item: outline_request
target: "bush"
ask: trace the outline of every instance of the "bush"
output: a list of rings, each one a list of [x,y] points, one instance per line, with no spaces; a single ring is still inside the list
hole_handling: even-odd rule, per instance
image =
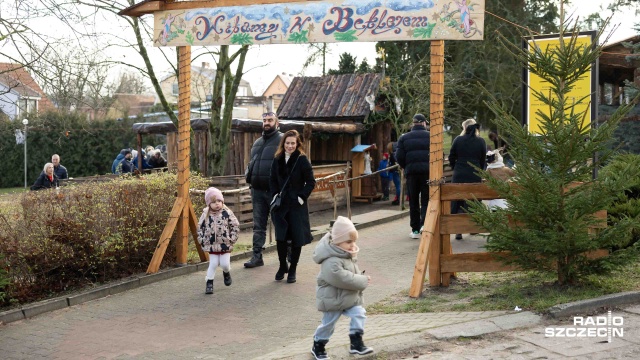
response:
[[[640,155],[634,154],[621,154],[616,157],[600,171],[599,177],[607,179],[617,179],[623,174],[630,172],[629,179],[630,181],[629,186],[607,209],[609,216],[609,226],[614,225],[623,220],[629,218],[635,219],[637,223],[640,219]],[[627,248],[637,243],[640,239],[640,229],[633,229],[630,237],[628,241],[620,245],[619,248]]]
[[[5,288],[6,296],[0,303],[7,306],[10,301],[21,303],[33,301],[58,293],[97,283],[125,277],[145,271],[156,247],[175,199],[176,175],[167,173],[148,175],[143,178],[124,178],[102,183],[93,183],[61,188],[58,194],[54,189],[21,194],[17,210],[10,212],[0,211],[0,255],[5,257],[7,275],[10,282]],[[169,245],[161,266],[165,267],[173,264],[175,260],[175,248]],[[203,189],[208,185],[205,179],[192,176],[192,187]],[[196,210],[204,207],[202,196],[193,196],[192,201]]]

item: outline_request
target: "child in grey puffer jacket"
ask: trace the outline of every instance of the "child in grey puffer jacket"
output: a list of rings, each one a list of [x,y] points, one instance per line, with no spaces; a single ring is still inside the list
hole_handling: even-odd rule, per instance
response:
[[[339,216],[333,225],[332,230],[321,239],[313,254],[313,260],[322,266],[317,279],[317,290],[316,299],[318,310],[323,312],[322,322],[315,331],[312,353],[316,359],[329,359],[325,347],[334,331],[337,322],[342,314],[351,318],[349,338],[351,342],[350,353],[363,355],[373,352],[372,348],[366,347],[362,339],[366,314],[363,304],[363,290],[369,285],[370,277],[363,274],[357,266],[357,255],[360,249],[356,244],[358,233],[353,224],[349,219]]]

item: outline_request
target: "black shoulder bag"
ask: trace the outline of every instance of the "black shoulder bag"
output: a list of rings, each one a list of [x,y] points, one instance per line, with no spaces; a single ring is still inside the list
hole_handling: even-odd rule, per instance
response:
[[[292,168],[291,172],[287,178],[281,189],[281,190],[272,200],[270,204],[270,211],[272,212],[278,209],[281,205],[281,199],[282,193],[284,190],[289,181],[291,174],[294,170],[296,166],[299,159],[299,157],[298,157]]]

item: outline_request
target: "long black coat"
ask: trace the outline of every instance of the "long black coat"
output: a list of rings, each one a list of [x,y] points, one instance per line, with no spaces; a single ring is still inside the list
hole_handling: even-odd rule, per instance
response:
[[[282,192],[282,199],[280,208],[272,212],[272,219],[275,227],[276,241],[292,240],[293,245],[299,247],[308,244],[313,240],[310,229],[309,214],[307,201],[315,186],[315,180],[311,164],[305,155],[296,150],[285,164],[285,153],[281,154],[273,160],[270,175],[270,190],[272,198],[279,192],[290,174],[289,180]],[[298,200],[299,196],[304,201],[301,206]]]
[[[472,165],[484,170],[486,159],[486,144],[484,139],[474,134],[475,126],[473,131],[457,137],[454,139],[449,156],[449,163],[453,170],[453,174],[452,183],[480,183],[482,180]]]

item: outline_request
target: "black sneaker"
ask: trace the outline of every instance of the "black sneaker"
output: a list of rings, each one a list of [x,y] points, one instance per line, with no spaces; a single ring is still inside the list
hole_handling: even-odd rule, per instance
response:
[[[244,267],[247,268],[253,268],[261,266],[264,266],[264,263],[261,254],[259,255],[254,254],[254,255],[248,262],[244,263]]]
[[[213,280],[207,280],[206,283],[206,287],[205,294],[213,294]]]
[[[224,282],[225,286],[230,286],[232,284],[232,280],[230,274],[230,272],[225,272],[223,271]]]
[[[325,359],[330,359],[330,358],[326,352],[325,347],[327,341],[314,341],[314,343],[311,352],[314,357],[316,360]]]

